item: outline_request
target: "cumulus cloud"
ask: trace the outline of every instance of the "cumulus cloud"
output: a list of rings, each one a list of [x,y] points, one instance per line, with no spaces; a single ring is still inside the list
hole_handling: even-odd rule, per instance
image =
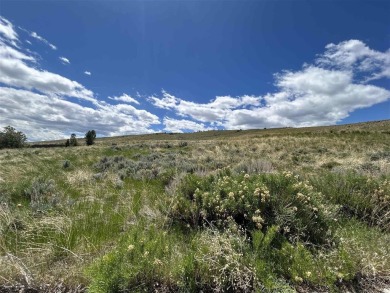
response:
[[[51,49],[56,50],[57,50],[57,47],[56,46],[52,44],[44,38],[39,35],[35,32],[31,32],[30,35],[32,37],[36,39],[49,46]]]
[[[61,56],[63,57],[59,57],[60,61],[64,64],[70,64],[70,60],[68,58]]]
[[[360,78],[362,78],[366,81],[383,78],[385,77],[390,78],[390,48],[385,52],[377,51],[369,48],[366,44],[359,40],[350,40],[335,44],[332,43],[327,45],[325,53],[319,57],[316,61],[318,65],[333,69],[354,71],[361,74]]]
[[[121,96],[107,97],[112,100],[119,101],[127,103],[134,103],[138,105],[141,104],[134,98],[133,98],[130,96],[124,93]]]
[[[144,110],[139,110],[129,105],[111,105],[103,103],[94,108],[80,105],[76,103],[59,98],[41,94],[34,93],[30,91],[5,87],[0,87],[0,104],[7,106],[0,109],[0,125],[17,125],[17,128],[24,132],[30,140],[48,140],[64,138],[64,134],[68,135],[73,132],[78,133],[85,133],[86,127],[95,129],[99,135],[107,136],[116,135],[127,133],[144,133],[151,132],[150,128],[151,124],[160,124],[158,117]]]
[[[177,133],[188,132],[188,131],[192,132],[201,131],[214,130],[215,128],[205,126],[203,123],[198,123],[190,120],[180,119],[175,119],[168,117],[164,117],[163,121],[164,127],[165,125],[164,130],[168,132],[173,132]]]
[[[7,125],[11,125],[24,132],[30,140],[49,140],[67,137],[71,133],[85,133],[86,128],[94,128],[99,135],[105,136],[152,132],[151,125],[160,124],[159,117],[145,110],[136,108],[130,105],[121,103],[115,105],[96,99],[95,94],[81,84],[58,74],[38,69],[38,61],[22,48],[15,48],[11,46],[11,41],[18,42],[17,36],[8,31],[3,34],[4,28],[2,32],[3,39],[0,40],[0,81],[4,86],[0,86],[0,128]],[[88,101],[87,105],[77,103],[73,98],[77,98]],[[1,19],[3,23],[12,28],[12,24]]]
[[[190,117],[202,122],[210,122],[220,120],[224,120],[229,113],[234,109],[250,106],[259,106],[262,100],[258,97],[244,95],[243,97],[218,96],[212,101],[206,104],[201,104],[177,98],[165,91],[162,91],[162,98],[154,97],[156,96],[149,97],[149,101],[156,107],[165,109],[174,110],[179,116]]]
[[[161,97],[152,96],[148,99],[157,107],[170,110],[177,115],[196,120],[205,123],[215,123],[229,129],[243,129],[269,127],[330,125],[336,123],[349,116],[349,114],[357,109],[365,108],[386,101],[390,98],[390,93],[388,89],[367,83],[373,79],[390,78],[390,50],[383,52],[373,50],[361,41],[349,40],[336,45],[334,44],[327,45],[323,54],[318,55],[313,64],[306,64],[298,71],[284,71],[275,75],[275,81],[276,91],[259,97],[251,96],[232,97],[228,96],[218,97],[214,100],[204,104],[184,100],[164,91]]]
[[[215,127],[233,129],[240,129],[271,127],[328,125],[336,123],[347,117],[353,111],[380,103],[390,99],[390,89],[369,83],[374,80],[390,78],[390,49],[384,52],[373,50],[359,40],[351,40],[336,44],[329,44],[321,54],[310,64],[305,64],[301,69],[293,71],[285,71],[275,74],[275,91],[261,96],[245,95],[235,97],[231,96],[218,96],[206,103],[199,103],[183,99],[165,91],[159,96],[151,96],[147,100],[157,108],[169,110],[176,118],[164,117],[163,122],[164,130],[172,132],[199,131],[211,130]],[[30,140],[46,140],[68,137],[70,133],[85,133],[86,129],[95,129],[99,135],[105,136],[153,132],[152,126],[161,124],[159,117],[148,111],[129,104],[141,105],[138,100],[126,94],[111,97],[106,101],[97,100],[95,93],[80,83],[58,74],[40,69],[39,58],[35,58],[35,53],[24,49],[11,22],[0,16],[0,85],[0,127],[11,125],[26,133]],[[70,63],[66,57],[59,57],[64,64]],[[85,71],[85,75],[90,75],[90,71]],[[81,104],[78,99],[84,100]]]
[[[91,72],[87,71],[85,71],[84,74],[90,76],[91,76]]]

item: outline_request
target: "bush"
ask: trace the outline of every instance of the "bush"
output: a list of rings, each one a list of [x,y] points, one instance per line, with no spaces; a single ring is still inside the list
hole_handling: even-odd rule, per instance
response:
[[[20,148],[24,147],[27,138],[25,134],[19,131],[16,131],[13,127],[9,126],[5,127],[4,126],[4,131],[0,133],[0,149],[5,148]]]
[[[30,204],[31,208],[35,211],[42,211],[49,210],[59,205],[60,200],[59,199],[60,196],[58,190],[57,192],[55,181],[51,179],[45,179],[40,177],[33,180],[30,187],[24,191],[25,196],[30,200]]]
[[[88,291],[92,293],[109,292],[158,292],[159,286],[169,286],[171,277],[169,276],[171,255],[173,250],[174,239],[168,234],[154,228],[142,229],[139,227],[134,227],[126,238],[121,240],[118,246],[113,250],[94,263],[88,268],[87,273],[91,279],[91,283]]]
[[[255,271],[246,262],[244,258],[244,254],[248,249],[248,244],[245,238],[238,233],[227,232],[221,233],[217,231],[210,230],[206,230],[197,238],[197,249],[194,257],[195,261],[195,265],[198,271],[198,292],[204,291],[209,292],[253,292],[255,277]]]
[[[269,174],[253,175],[243,174],[234,176],[230,175],[230,171],[225,169],[218,174],[202,178],[192,174],[184,177],[175,197],[175,203],[170,215],[174,220],[194,226],[214,225],[224,230],[231,220],[250,233],[255,230],[261,230],[265,231],[274,224],[280,227],[280,233],[292,243],[300,241],[315,244],[330,244],[333,240],[332,212],[321,205],[320,196],[307,182],[301,181],[288,172],[283,174]]]
[[[96,139],[96,134],[95,130],[89,130],[85,135],[86,144],[89,145],[93,145],[94,143],[95,137]]]
[[[355,172],[339,173],[325,172],[318,176],[313,176],[310,180],[312,185],[322,192],[330,202],[341,206],[340,213],[348,217],[353,216],[371,225],[375,225],[386,231],[390,231],[390,180],[386,179],[377,179],[359,174]]]

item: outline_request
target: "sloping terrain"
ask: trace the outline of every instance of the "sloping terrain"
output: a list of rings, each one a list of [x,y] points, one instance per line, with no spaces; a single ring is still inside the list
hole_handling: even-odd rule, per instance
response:
[[[15,150],[0,149],[0,292],[17,292],[22,288],[39,291],[80,292],[88,288],[89,292],[249,292],[348,292],[379,292],[390,285],[390,120],[329,127],[220,131],[212,131],[189,134],[155,134],[97,139],[94,146],[49,147],[66,141],[33,143],[34,147]]]

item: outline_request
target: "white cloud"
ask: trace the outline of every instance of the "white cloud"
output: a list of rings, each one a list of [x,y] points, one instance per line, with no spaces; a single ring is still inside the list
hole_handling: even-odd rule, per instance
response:
[[[363,79],[366,81],[383,78],[385,77],[390,78],[390,48],[386,52],[382,52],[371,49],[364,43],[358,40],[350,40],[335,44],[327,44],[325,53],[319,56],[316,62],[319,66],[340,70],[345,70],[354,71],[361,74]]]
[[[17,43],[19,42],[18,35],[14,29],[13,24],[2,16],[0,16],[0,40],[6,41],[7,42],[16,47],[18,47]]]
[[[250,106],[257,106],[261,104],[261,99],[257,97],[244,95],[244,96],[235,98],[230,96],[217,96],[216,99],[206,104],[201,104],[189,101],[187,101],[177,98],[165,91],[162,91],[162,98],[154,97],[156,96],[149,97],[149,101],[154,105],[159,108],[175,110],[178,116],[191,117],[199,121],[206,122],[210,122],[218,120],[225,119],[226,115],[230,113],[232,109]]]
[[[307,126],[333,124],[347,117],[354,110],[371,106],[390,99],[390,90],[368,83],[375,79],[390,78],[390,50],[383,52],[373,50],[361,41],[351,40],[337,44],[331,44],[325,47],[325,52],[317,57],[313,64],[306,64],[298,71],[285,71],[275,75],[276,91],[260,96],[219,96],[207,103],[198,103],[177,97],[165,91],[158,97],[154,96],[147,98],[155,107],[170,111],[184,119],[163,118],[164,130],[174,132],[211,130],[215,126],[233,129],[240,129],[285,126]],[[20,42],[11,22],[0,17],[0,83],[7,85],[0,87],[0,127],[11,125],[26,133],[30,140],[54,139],[67,137],[71,133],[85,133],[86,129],[95,129],[99,135],[105,136],[152,132],[151,126],[161,123],[159,117],[145,110],[134,107],[131,103],[139,105],[138,100],[126,94],[108,98],[119,103],[115,105],[97,99],[94,93],[79,83],[58,74],[39,69],[39,58],[35,58],[35,53],[19,47]],[[86,100],[91,103],[78,104],[74,98]],[[59,57],[64,64],[70,63],[66,57]],[[91,75],[88,70],[84,74]]]
[[[159,108],[171,110],[177,115],[193,119],[205,123],[215,123],[229,129],[243,129],[268,127],[329,125],[334,124],[349,116],[349,114],[357,109],[366,108],[390,99],[390,91],[385,88],[368,84],[370,80],[382,78],[390,78],[390,50],[383,52],[376,51],[371,49],[361,41],[351,40],[336,45],[332,44],[326,46],[325,52],[317,57],[314,64],[305,64],[301,70],[295,71],[285,71],[275,75],[277,91],[260,97],[250,96],[234,97],[226,96],[218,97],[214,100],[204,104],[184,100],[162,90],[162,97],[149,97],[150,102]]]
[[[68,101],[57,97],[34,93],[29,91],[4,87],[0,87],[0,104],[7,107],[0,107],[0,128],[9,125],[16,126],[18,130],[23,131],[30,140],[48,140],[65,138],[73,132],[78,133],[84,133],[89,129],[95,129],[98,135],[105,136],[142,133],[151,132],[150,126],[154,124],[159,124],[160,122],[158,117],[144,110],[140,110],[128,105],[112,105],[101,103],[95,108],[82,106],[74,102]]]
[[[166,109],[174,109],[180,101],[180,99],[178,99],[172,95],[163,90],[162,93],[163,96],[164,97],[160,98],[153,96],[149,97],[150,103],[151,101],[153,105],[159,108]]]
[[[257,108],[250,110],[234,110],[225,122],[225,127],[230,128],[251,128],[293,126],[310,126],[334,124],[339,121],[347,117],[354,110],[371,106],[378,103],[386,101],[390,98],[390,91],[373,85],[353,84],[348,73],[330,71],[314,67],[310,67],[296,73],[289,72],[279,76],[277,85],[281,91],[274,94],[269,94],[265,96],[266,106]]]
[[[64,57],[59,57],[60,61],[64,64],[70,64],[70,62],[68,58]]]
[[[85,71],[84,74],[87,75],[91,76],[91,72],[87,71]]]
[[[39,35],[35,32],[31,32],[30,35],[32,37],[42,42],[50,47],[51,49],[56,50],[57,50],[57,47]]]
[[[106,136],[152,132],[151,125],[160,124],[159,117],[145,110],[136,108],[127,104],[122,104],[113,105],[96,99],[94,93],[76,81],[71,80],[58,74],[38,69],[38,61],[30,55],[35,52],[22,52],[22,48],[17,50],[9,45],[2,39],[0,43],[0,82],[6,86],[0,86],[0,128],[11,125],[24,132],[30,140],[48,140],[68,137],[70,133],[85,133],[86,129],[95,129],[99,135]],[[72,98],[78,98],[91,102],[86,104],[80,104]],[[8,37],[13,37],[8,32]]]
[[[14,58],[14,56],[10,56],[7,58],[0,58],[0,82],[10,86],[19,87],[30,90],[34,89],[46,94],[67,96],[81,98],[87,100],[93,101],[93,92],[87,89],[76,81],[73,81],[60,75],[53,73],[36,69],[27,65],[23,60]]]
[[[127,103],[134,103],[138,105],[140,104],[137,100],[128,95],[124,93],[121,96],[107,97],[112,100],[119,101]]]
[[[168,132],[181,133],[185,131],[189,131],[193,132],[200,131],[214,130],[216,128],[207,127],[202,123],[197,123],[193,121],[189,120],[181,119],[180,120],[167,117],[164,117],[163,122],[164,126],[165,126],[164,130]]]
[[[36,60],[34,57],[30,56],[27,55],[17,50],[10,46],[9,46],[1,40],[0,41],[0,57],[3,59],[13,59],[29,61],[35,62]]]

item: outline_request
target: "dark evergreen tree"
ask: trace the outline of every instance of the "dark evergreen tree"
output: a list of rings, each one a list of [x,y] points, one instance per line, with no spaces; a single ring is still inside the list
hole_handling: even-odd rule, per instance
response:
[[[96,137],[96,133],[95,130],[89,130],[85,135],[86,144],[89,145],[95,144],[94,143],[94,141]]]

